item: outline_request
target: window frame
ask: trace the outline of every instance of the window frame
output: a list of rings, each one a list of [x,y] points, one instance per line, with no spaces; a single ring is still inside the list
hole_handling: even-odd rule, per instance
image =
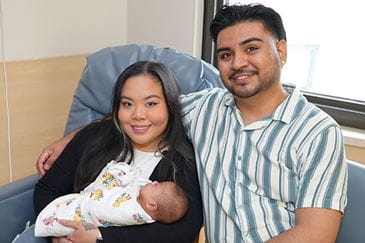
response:
[[[301,91],[308,100],[309,102],[313,103],[332,117],[341,125],[361,129],[365,129],[365,101],[360,101],[344,98],[304,91]],[[209,25],[217,10],[223,6],[225,2],[224,0],[204,0],[203,32],[202,55],[202,59],[212,64],[217,68],[216,47],[210,36]],[[290,90],[294,89],[294,86],[287,84],[282,84],[286,89]]]

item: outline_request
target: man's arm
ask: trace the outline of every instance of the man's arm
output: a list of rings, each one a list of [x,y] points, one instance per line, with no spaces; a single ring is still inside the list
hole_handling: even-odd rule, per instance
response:
[[[300,179],[299,183],[297,199],[295,203],[296,208],[295,215],[295,226],[268,241],[269,243],[282,242],[335,242],[346,203],[347,179],[347,167],[344,152],[343,138],[340,128],[336,125],[329,124],[329,126],[316,135],[311,141],[305,141],[298,153],[300,167],[298,175]]]
[[[288,242],[307,243],[317,242],[318,243],[326,243],[335,242],[339,228],[342,216],[342,213],[336,210],[323,208],[300,208],[296,209],[295,218],[295,226],[291,229],[284,232],[270,240],[266,243],[273,243],[277,242],[284,243]]]
[[[46,172],[52,166],[54,162],[59,156],[62,152],[66,146],[80,129],[79,129],[72,132],[66,136],[54,142],[43,149],[36,162],[36,167],[39,174],[43,176]]]

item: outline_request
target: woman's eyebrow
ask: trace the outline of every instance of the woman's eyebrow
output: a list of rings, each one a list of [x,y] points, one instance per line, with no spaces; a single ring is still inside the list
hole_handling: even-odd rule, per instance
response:
[[[148,96],[147,96],[143,99],[146,100],[153,98],[162,99],[160,96],[156,95],[150,95]],[[132,100],[130,101],[134,100],[133,99],[127,96],[122,95],[121,98],[122,99]]]
[[[126,96],[123,96],[122,94],[121,99],[123,99],[132,100],[132,99]]]
[[[144,99],[156,98],[161,99],[161,97],[157,95],[150,95],[148,96]]]

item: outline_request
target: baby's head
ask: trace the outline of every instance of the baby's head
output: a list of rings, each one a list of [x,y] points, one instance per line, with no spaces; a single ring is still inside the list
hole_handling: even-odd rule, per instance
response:
[[[188,208],[188,200],[183,190],[179,186],[172,182],[164,181],[166,182],[158,182],[157,181],[147,184],[141,188],[140,193],[137,200],[144,210],[154,219],[160,222],[165,223],[172,223],[182,218],[185,214]]]

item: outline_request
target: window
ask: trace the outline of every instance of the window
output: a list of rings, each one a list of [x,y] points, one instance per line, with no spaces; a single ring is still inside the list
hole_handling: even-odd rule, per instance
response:
[[[356,128],[365,129],[365,76],[363,72],[365,53],[365,36],[362,25],[365,20],[364,9],[356,0],[348,0],[345,5],[342,1],[334,1],[330,2],[309,0],[305,1],[276,0],[256,1],[276,10],[282,17],[287,34],[288,44],[288,60],[283,69],[282,81],[285,86],[290,87],[296,86],[305,94],[309,101],[317,105],[336,119],[339,124]],[[209,37],[209,24],[217,9],[224,4],[243,4],[249,2],[240,0],[217,1],[205,1],[205,14],[203,46],[203,59],[211,63],[215,63],[214,45]]]

